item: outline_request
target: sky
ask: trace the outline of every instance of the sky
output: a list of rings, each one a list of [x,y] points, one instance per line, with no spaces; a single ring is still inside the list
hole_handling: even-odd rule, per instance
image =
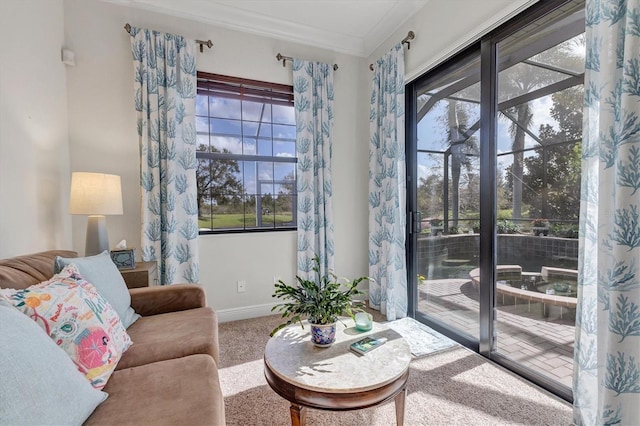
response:
[[[448,145],[447,111],[448,107],[448,101],[438,101],[427,115],[419,122],[417,127],[418,149],[438,151],[444,151]],[[553,105],[551,96],[546,96],[530,102],[533,113],[532,125],[528,129],[537,136],[540,125],[549,125],[557,130],[559,126],[558,122],[551,116],[550,111]],[[442,175],[442,155],[436,155],[420,154],[418,158],[418,178],[424,178],[435,170]],[[511,151],[512,139],[509,130],[512,122],[502,115],[497,124],[498,154]],[[479,106],[475,105],[467,109],[469,127],[479,119]],[[512,163],[512,155],[498,156],[498,166],[499,172],[504,173],[506,167]],[[534,139],[526,134],[525,139],[525,148],[531,148],[539,145]],[[479,130],[473,135],[479,140]]]
[[[417,125],[418,149],[445,151],[448,145],[447,124],[448,101],[442,100],[436,103],[429,112]],[[584,72],[584,58],[585,54],[584,33],[533,56],[528,59],[540,63],[549,64],[558,58],[568,48],[570,52],[561,67],[575,72]],[[522,90],[518,93],[514,93],[513,81],[526,74],[530,77],[539,76],[542,71],[547,80],[559,81],[569,77],[565,74],[547,69],[543,71],[529,63],[520,62],[500,72],[498,79],[500,102],[507,100],[507,94],[512,97],[524,94]],[[529,129],[534,135],[538,134],[541,125],[549,125],[558,131],[559,123],[549,114],[553,104],[551,94],[528,102],[534,115]],[[512,155],[499,155],[511,151],[512,139],[509,130],[512,122],[502,114],[497,123],[498,172],[504,174],[506,169],[512,162]],[[442,155],[418,154],[418,178],[424,178],[434,169],[442,176]],[[480,82],[476,83],[458,92],[452,96],[478,101],[480,96]],[[468,102],[458,102],[465,105],[469,118],[467,125],[470,126],[479,119],[479,104]],[[535,148],[538,144],[531,136],[525,135],[525,148]],[[429,87],[430,94],[438,91],[456,82],[451,81],[440,87]],[[525,156],[535,155],[534,152],[525,153]],[[479,141],[479,130],[474,134]],[[528,91],[541,88],[537,86]]]
[[[196,122],[198,145],[210,145],[221,150],[226,149],[233,154],[258,155],[295,158],[296,154],[295,140],[296,134],[294,110],[293,106],[273,105],[227,98],[197,95],[196,100]],[[247,194],[257,193],[257,182],[261,180],[270,182],[262,182],[259,194],[271,193],[276,194],[283,188],[278,184],[273,185],[272,180],[280,180],[295,172],[295,163],[284,163],[245,161],[239,161],[240,172],[236,174],[238,179],[244,181],[244,188]],[[212,134],[209,142],[209,133]]]

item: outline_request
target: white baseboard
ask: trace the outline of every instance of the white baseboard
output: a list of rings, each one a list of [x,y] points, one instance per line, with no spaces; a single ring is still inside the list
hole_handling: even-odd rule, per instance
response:
[[[262,305],[257,305],[235,308],[220,310],[216,310],[219,323],[254,318],[277,314],[271,311],[272,307],[276,304],[264,304]]]
[[[221,323],[239,320],[254,318],[265,316],[278,314],[278,312],[271,312],[272,307],[279,303],[273,303],[269,304],[256,305],[234,308],[220,310],[216,310],[218,321]],[[363,303],[366,299],[362,299]]]

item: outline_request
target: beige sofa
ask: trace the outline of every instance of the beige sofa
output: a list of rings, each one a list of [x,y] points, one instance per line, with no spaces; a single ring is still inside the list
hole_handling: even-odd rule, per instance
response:
[[[177,285],[131,289],[131,307],[142,316],[126,330],[134,343],[124,354],[104,389],[110,396],[87,419],[86,425],[158,425],[162,424],[191,425],[225,425],[224,404],[218,376],[219,355],[217,321],[215,312],[207,307],[204,290],[199,285]],[[55,250],[0,260],[0,288],[24,288],[52,278],[55,256],[76,257],[76,252]]]

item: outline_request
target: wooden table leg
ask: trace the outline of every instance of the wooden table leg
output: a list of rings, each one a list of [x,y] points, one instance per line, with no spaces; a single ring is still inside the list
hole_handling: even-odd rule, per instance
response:
[[[306,408],[302,406],[295,404],[291,404],[290,409],[291,418],[291,422],[292,426],[304,426],[306,419]]]
[[[405,408],[405,403],[407,390],[406,386],[395,398],[396,422],[397,426],[403,426],[404,422]]]

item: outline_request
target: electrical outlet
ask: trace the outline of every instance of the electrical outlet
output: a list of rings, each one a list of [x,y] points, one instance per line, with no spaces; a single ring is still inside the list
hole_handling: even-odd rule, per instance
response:
[[[246,281],[242,280],[243,281],[237,281],[237,291],[238,293],[242,293],[246,291]]]
[[[274,276],[273,279],[273,284],[277,284],[281,278],[280,276]]]

